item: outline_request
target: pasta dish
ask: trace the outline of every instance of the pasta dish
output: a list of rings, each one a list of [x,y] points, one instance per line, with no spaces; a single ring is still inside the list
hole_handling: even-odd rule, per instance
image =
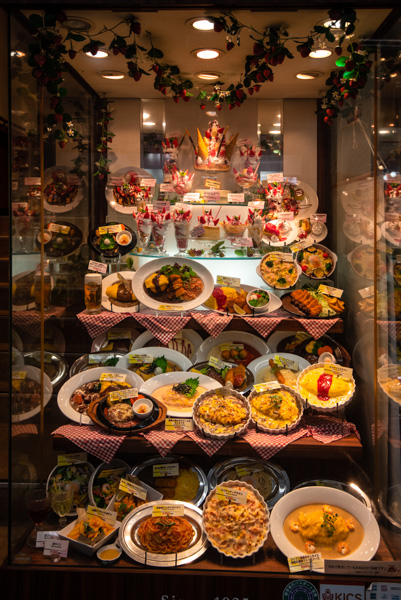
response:
[[[142,522],[137,530],[137,534],[141,544],[147,551],[160,554],[177,553],[188,548],[194,536],[195,532],[189,522],[184,517],[168,516],[150,517]]]

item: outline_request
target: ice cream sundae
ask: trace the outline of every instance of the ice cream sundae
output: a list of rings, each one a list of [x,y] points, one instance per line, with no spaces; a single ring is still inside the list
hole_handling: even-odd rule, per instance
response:
[[[151,218],[151,228],[154,242],[159,253],[161,254],[165,254],[164,247],[167,231],[171,224],[171,213],[164,208],[156,212],[151,212],[150,216]]]
[[[172,176],[173,190],[178,194],[183,196],[191,191],[193,182],[194,174],[190,174],[187,169],[187,171],[179,171],[175,166],[172,170]]]
[[[233,155],[238,134],[232,136],[228,144],[226,140],[227,126],[225,129],[220,126],[217,120],[214,120],[209,123],[209,127],[206,131],[203,138],[198,128],[197,130],[197,141],[195,165],[195,169],[227,171],[230,169],[230,161]]]
[[[138,209],[138,212],[133,214],[137,227],[137,235],[139,244],[137,245],[143,249],[147,246],[149,241],[151,233],[151,215],[150,211],[146,208],[142,209]]]
[[[162,142],[162,151],[164,156],[163,167],[164,183],[172,183],[172,175],[173,171],[176,167],[178,155],[179,142],[177,136],[167,136]]]
[[[185,255],[188,245],[188,240],[190,229],[190,225],[192,216],[192,212],[190,208],[187,209],[183,208],[176,208],[173,214],[174,229],[177,246],[179,251],[178,256]]]

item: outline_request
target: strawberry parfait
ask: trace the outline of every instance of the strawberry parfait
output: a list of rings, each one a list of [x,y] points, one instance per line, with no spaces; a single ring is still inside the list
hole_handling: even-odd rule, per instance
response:
[[[171,224],[171,213],[164,208],[156,212],[151,212],[151,226],[153,237],[154,242],[159,253],[165,255],[166,253],[164,247],[167,231]]]
[[[143,209],[139,209],[137,213],[133,212],[133,216],[136,222],[137,228],[137,236],[140,243],[138,250],[142,252],[144,248],[146,248],[150,238],[151,232],[151,215],[149,210],[147,208]]]
[[[252,239],[254,247],[259,254],[259,248],[261,244],[262,240],[264,224],[263,210],[258,210],[248,209],[248,234]]]
[[[183,196],[191,191],[193,182],[194,174],[190,174],[187,169],[187,171],[179,171],[176,167],[172,171],[172,182],[174,191],[178,194]]]
[[[175,237],[177,245],[179,252],[176,256],[184,256],[186,252],[188,245],[188,240],[190,231],[190,227],[192,215],[192,212],[190,208],[187,209],[183,208],[176,209],[173,214],[174,229]]]

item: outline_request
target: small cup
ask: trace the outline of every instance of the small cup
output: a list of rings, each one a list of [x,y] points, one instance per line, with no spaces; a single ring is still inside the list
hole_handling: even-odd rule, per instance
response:
[[[121,246],[128,246],[132,241],[132,235],[129,231],[125,230],[124,230],[117,233],[116,238],[117,243]]]
[[[320,356],[318,360],[318,363],[332,363],[332,364],[337,362],[335,356],[332,354],[328,352],[323,352]]]
[[[143,420],[150,416],[153,410],[153,404],[150,399],[141,398],[134,402],[132,409],[135,416],[139,419]]]
[[[247,295],[247,296],[246,300],[249,307],[257,313],[265,312],[269,304],[270,300],[270,295],[266,290],[258,289],[252,289]],[[250,304],[250,299],[257,294],[262,294],[266,297],[264,301],[258,306],[252,306],[252,304]]]
[[[96,554],[98,559],[102,564],[107,565],[113,564],[115,562],[121,557],[122,551],[119,547],[114,544],[112,545],[107,545],[102,547],[98,550]],[[107,552],[110,551],[111,558],[107,558]]]

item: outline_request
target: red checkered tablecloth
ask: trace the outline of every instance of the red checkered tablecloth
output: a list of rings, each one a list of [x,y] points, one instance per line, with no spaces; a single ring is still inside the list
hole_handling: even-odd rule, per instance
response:
[[[160,341],[164,344],[168,344],[178,332],[182,330],[189,321],[191,317],[189,313],[177,314],[160,314],[156,315],[155,311],[148,311],[146,312],[136,313],[132,315],[138,322],[148,330]]]
[[[212,311],[192,311],[191,315],[201,326],[210,336],[216,337],[227,327],[233,318],[234,315],[225,315]]]
[[[243,319],[253,327],[261,336],[265,338],[271,334],[272,332],[280,323],[285,317],[243,317]]]
[[[216,452],[225,444],[225,440],[222,441],[205,437],[199,431],[195,430],[192,432],[185,432],[193,441],[199,445],[202,450],[208,454],[208,456],[212,456]]]
[[[32,336],[36,337],[40,336],[41,313],[36,310],[29,310],[25,311],[14,311],[12,314],[12,320],[13,324]],[[44,320],[45,322],[52,317],[61,317],[65,312],[65,307],[55,307],[44,313]]]
[[[327,415],[320,415],[318,416],[308,415],[303,419],[304,426],[306,426],[310,435],[316,440],[325,444],[333,442],[344,438],[353,433],[354,433],[360,441],[360,436],[355,424],[345,421],[333,416]]]
[[[265,460],[267,460],[291,443],[296,440],[309,435],[308,429],[301,425],[301,426],[287,434],[270,434],[259,431],[254,427],[249,428],[241,437],[246,440],[253,449]]]
[[[115,313],[107,311],[103,311],[98,314],[88,314],[84,311],[77,314],[77,318],[83,323],[87,330],[89,335],[93,338],[107,331],[127,318],[133,316],[131,313]]]
[[[341,319],[335,318],[333,319],[296,319],[307,332],[316,340],[323,336],[328,331]]]
[[[401,336],[401,322],[391,321],[378,321],[378,323],[385,333],[389,335],[393,340],[398,340]]]
[[[38,430],[36,425],[32,424],[12,424],[11,431],[11,436],[14,437],[21,435],[26,435],[31,434],[36,435],[38,434]]]
[[[140,434],[143,437],[153,445],[160,454],[160,455],[164,457],[171,451],[175,444],[183,438],[187,434],[184,432],[168,432],[164,431],[164,423],[160,427],[149,432]]]
[[[60,427],[56,430],[52,432],[52,435],[61,434],[82,449],[103,461],[110,462],[116,454],[125,438],[125,436],[115,435],[104,432],[92,424],[85,426],[68,424]]]

